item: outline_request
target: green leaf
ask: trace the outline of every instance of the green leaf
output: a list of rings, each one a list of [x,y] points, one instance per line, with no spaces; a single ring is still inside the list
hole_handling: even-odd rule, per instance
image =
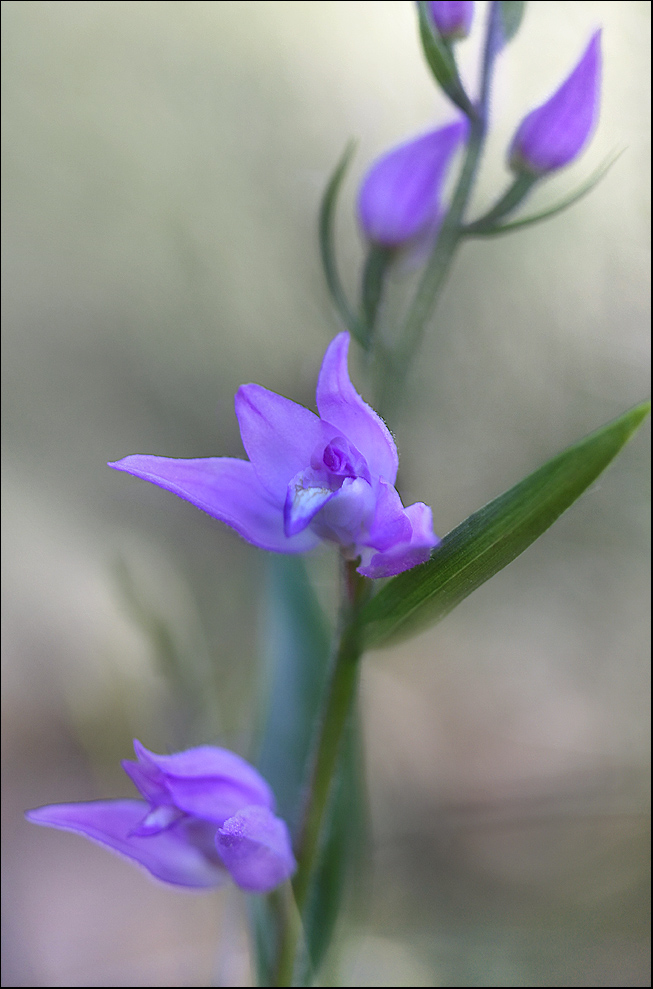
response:
[[[265,725],[256,764],[275,792],[278,814],[285,819],[295,840],[300,829],[308,777],[311,769],[315,728],[319,720],[330,667],[331,633],[313,589],[304,562],[300,557],[270,556],[267,603],[264,619],[264,656],[268,685]],[[322,846],[303,920],[304,949],[297,960],[299,985],[310,984],[311,973],[316,972],[328,949],[346,885],[359,849],[363,815],[361,807],[361,732],[356,716],[346,728]],[[267,897],[252,897],[249,912],[254,939],[259,985],[271,985],[276,970],[284,912],[281,890]]]
[[[267,605],[263,630],[266,679],[269,684],[265,726],[261,739],[257,765],[275,793],[278,811],[295,834],[302,809],[301,803],[314,730],[328,673],[331,636],[324,614],[312,588],[302,557],[276,555],[269,557]]]
[[[434,26],[428,12],[428,4],[419,0],[418,5],[419,28],[422,46],[425,57],[433,76],[452,101],[469,116],[474,116],[474,109],[462,85],[451,46],[444,40]]]
[[[515,35],[519,29],[524,15],[526,5],[524,0],[500,0],[499,7],[504,44],[507,44]]]
[[[277,812],[287,822],[294,838],[300,825],[305,784],[312,752],[312,739],[328,674],[331,634],[323,612],[312,588],[304,562],[299,556],[269,556],[268,584],[263,625],[264,664],[268,689],[265,707],[265,724],[260,740],[257,766],[272,788],[277,801]],[[249,909],[253,932],[259,985],[272,985],[278,959],[281,926],[284,921],[280,893],[264,897],[253,897]]]
[[[335,255],[334,228],[335,210],[340,189],[347,169],[353,156],[355,143],[350,140],[328,183],[322,199],[319,214],[319,226],[318,230],[320,253],[327,286],[336,309],[344,325],[365,349],[369,348],[369,338],[367,328],[352,310],[341,282]]]
[[[558,203],[535,214],[503,224],[492,224],[494,210],[479,220],[464,227],[461,232],[463,236],[493,236],[507,233],[541,222],[562,212],[581,199],[589,193],[607,173],[612,166],[623,153],[623,149],[606,159],[593,174],[575,190]]]
[[[358,708],[345,730],[337,773],[330,801],[323,845],[308,899],[304,919],[304,928],[313,970],[317,971],[323,960],[330,943],[346,889],[352,887],[351,879],[360,874],[364,853],[369,844],[366,840],[368,833],[364,780],[361,721]]]
[[[429,562],[392,578],[366,606],[360,616],[361,630],[366,646],[386,645],[410,636],[441,619],[474,590],[512,561],[543,533],[584,491],[606,467],[636,430],[650,410],[650,402],[644,402],[552,459],[512,488],[469,517],[447,535],[433,553]]]

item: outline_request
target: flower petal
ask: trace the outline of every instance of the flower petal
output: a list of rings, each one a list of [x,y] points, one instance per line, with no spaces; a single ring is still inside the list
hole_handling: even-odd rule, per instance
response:
[[[334,338],[326,351],[318,380],[316,396],[318,410],[322,418],[342,432],[364,457],[372,473],[394,485],[398,466],[398,457],[396,445],[387,427],[380,417],[358,394],[350,380],[347,362],[350,335],[344,332]]]
[[[443,38],[454,40],[465,38],[469,34],[474,12],[474,3],[469,0],[449,0],[449,2],[442,2],[442,0],[432,0],[429,5],[431,16],[436,27]]]
[[[324,472],[318,472],[312,468],[301,472],[292,479],[288,487],[284,510],[284,531],[290,536],[300,532],[307,527],[318,511],[338,493],[336,489],[332,489],[324,483]]]
[[[410,542],[412,535],[412,525],[398,493],[393,486],[381,480],[378,487],[373,521],[370,527],[369,536],[365,540],[365,545],[372,546],[378,550],[385,551],[396,545]]]
[[[270,891],[288,879],[296,869],[296,862],[292,852],[289,833],[285,822],[264,808],[254,806],[245,808],[225,822],[224,826],[216,832],[216,846],[219,854],[237,885],[250,892],[262,893]]]
[[[247,461],[231,458],[176,459],[145,455],[133,455],[108,465],[155,484],[175,494],[235,529],[241,536],[261,549],[284,553],[298,553],[313,549],[320,540],[308,530],[291,537],[286,536],[283,527],[283,506],[286,491],[277,503],[259,482],[253,466]]]
[[[357,569],[362,575],[374,578],[379,578],[393,576],[427,561],[433,548],[439,544],[440,540],[432,531],[432,516],[431,509],[422,503],[416,503],[406,508],[405,513],[412,525],[412,534],[410,542],[399,543],[384,552],[374,554],[367,550],[363,552],[361,564]]]
[[[309,466],[313,452],[318,445],[325,447],[334,436],[334,429],[306,408],[256,384],[248,384],[240,387],[235,397],[235,408],[240,427],[243,444],[261,484],[283,507],[289,482],[298,473]]]
[[[140,765],[155,767],[161,773],[169,795],[169,802],[190,815],[222,825],[224,821],[245,806],[258,805],[272,809],[276,803],[270,787],[257,770],[244,759],[231,751],[211,745],[201,746],[170,755],[159,755],[151,752],[134,739],[134,746]]]
[[[521,123],[510,146],[509,158],[511,167],[518,171],[524,171],[537,175],[545,174],[569,163],[580,153],[590,136],[598,115],[601,71],[600,29],[592,37],[576,67],[549,100],[529,113]]]
[[[52,805],[26,812],[27,819],[34,823],[80,834],[124,856],[147,869],[153,876],[165,882],[195,888],[208,888],[222,885],[229,877],[218,861],[212,861],[193,840],[192,835],[183,825],[178,825],[152,836],[142,837],[133,834],[148,810],[148,804],[138,800],[109,800],[84,803]]]
[[[362,478],[346,478],[342,486],[315,517],[312,523],[312,529],[323,538],[336,542],[352,550],[360,540],[365,520],[373,514],[375,505],[375,496],[371,485]]]
[[[359,219],[365,235],[372,241],[388,247],[398,247],[405,244],[421,232],[424,227],[433,221],[440,209],[441,188],[454,153],[468,132],[467,120],[462,119],[408,141],[389,151],[374,163],[363,180],[358,199]]]

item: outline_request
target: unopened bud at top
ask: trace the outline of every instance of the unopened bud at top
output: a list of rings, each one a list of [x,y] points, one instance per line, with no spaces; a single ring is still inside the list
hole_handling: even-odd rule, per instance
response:
[[[549,100],[526,116],[520,125],[510,146],[509,157],[510,166],[514,171],[542,175],[565,166],[578,156],[589,139],[598,116],[600,93],[601,69],[600,30],[594,34],[576,67]]]
[[[432,0],[428,5],[432,20],[440,35],[446,40],[457,40],[465,38],[469,33],[473,17],[474,7],[472,0]]]
[[[399,247],[411,241],[436,224],[441,211],[440,203],[442,186],[452,157],[467,134],[467,121],[461,120],[405,143],[388,152],[373,164],[362,183],[358,200],[359,219],[366,237],[372,242],[388,247]]]

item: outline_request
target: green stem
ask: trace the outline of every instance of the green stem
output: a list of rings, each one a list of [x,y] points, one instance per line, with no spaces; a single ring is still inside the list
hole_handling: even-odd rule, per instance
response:
[[[363,320],[367,329],[367,339],[371,342],[374,332],[378,310],[382,300],[385,277],[394,257],[394,249],[379,245],[372,244],[369,249],[363,273],[361,299],[361,305],[363,316]]]
[[[341,613],[341,628],[331,676],[318,735],[305,812],[296,851],[298,868],[292,882],[295,902],[299,918],[303,917],[307,904],[315,869],[319,858],[321,838],[333,780],[336,775],[338,760],[345,727],[352,709],[358,682],[359,661],[362,650],[356,620],[358,613],[369,596],[369,581],[357,574],[355,561],[344,561],[343,598]],[[300,924],[287,912],[281,941],[275,986],[290,986],[302,932]]]
[[[523,172],[519,172],[504,194],[488,212],[477,220],[465,226],[463,231],[464,235],[483,233],[494,227],[496,221],[502,218],[519,206],[537,180],[537,176]]]
[[[469,201],[483,150],[487,128],[490,90],[494,60],[499,51],[500,11],[497,2],[491,4],[484,51],[480,97],[474,113],[470,118],[470,129],[464,162],[450,205],[439,232],[436,243],[419,283],[405,322],[398,345],[380,352],[377,361],[377,408],[383,417],[391,420],[404,384],[412,359],[421,343],[426,323],[435,306],[442,286],[463,236],[463,217]]]

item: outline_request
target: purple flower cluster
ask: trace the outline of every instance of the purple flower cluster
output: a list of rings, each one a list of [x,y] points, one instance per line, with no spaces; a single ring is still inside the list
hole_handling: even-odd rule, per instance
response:
[[[435,240],[446,209],[442,202],[442,190],[453,156],[467,138],[469,131],[468,120],[460,120],[407,141],[387,152],[371,165],[361,184],[358,200],[358,212],[361,229],[369,242],[389,248],[408,248],[418,258]],[[600,30],[592,37],[578,64],[549,100],[529,113],[518,127],[508,152],[510,167],[517,172],[525,172],[536,177],[545,175],[568,164],[580,154],[590,137],[598,116],[601,74]],[[466,37],[471,27],[474,4],[470,2],[431,2],[428,7],[432,21],[441,36],[449,41]]]
[[[199,889],[218,887],[231,879],[244,890],[261,894],[272,890],[291,876],[296,867],[286,823],[274,814],[274,797],[268,784],[248,762],[228,750],[207,745],[168,755],[155,755],[135,740],[136,761],[125,760],[122,766],[144,798],[52,805],[26,812],[31,822],[80,834],[134,861],[160,880],[175,885]]]
[[[318,380],[316,398],[319,415],[254,383],[241,386],[235,397],[235,408],[248,461],[231,458],[177,459],[135,454],[108,466],[138,476],[178,495],[235,529],[242,537],[262,549],[289,554],[309,551],[324,541],[339,544],[347,559],[360,559],[358,573],[373,578],[392,576],[425,561],[439,541],[432,531],[431,509],[421,502],[404,508],[395,486],[399,458],[394,440],[380,417],[364,402],[351,383],[347,366],[349,335],[342,332],[327,348]]]

